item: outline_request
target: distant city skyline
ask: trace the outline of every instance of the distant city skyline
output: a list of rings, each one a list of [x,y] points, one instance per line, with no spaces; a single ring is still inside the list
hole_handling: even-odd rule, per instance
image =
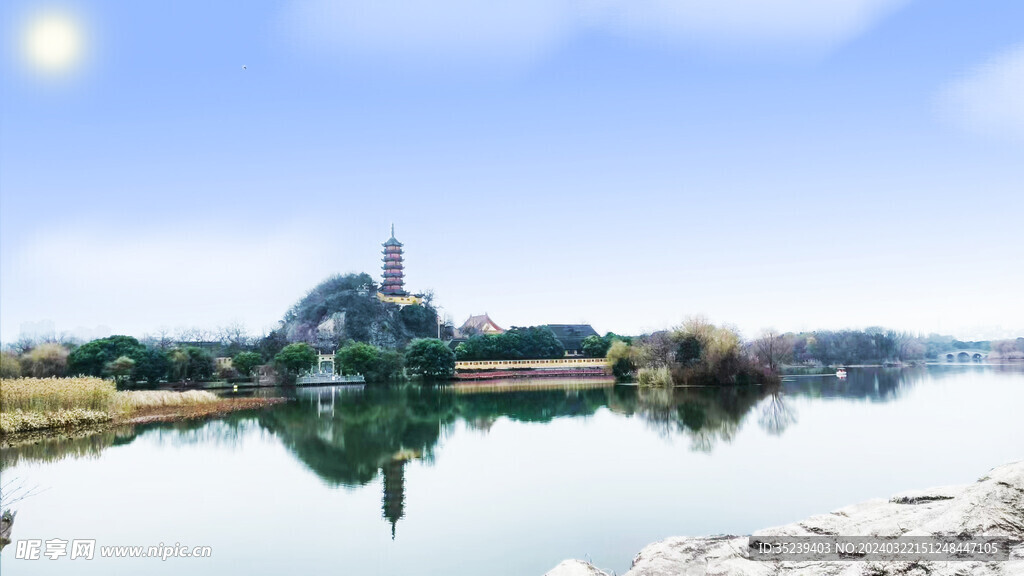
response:
[[[243,9],[191,1],[112,5],[90,0],[45,3],[14,0],[1,7],[4,47],[0,82],[0,340],[10,344],[23,331],[135,334],[242,322],[254,335],[269,329],[311,288],[334,273],[367,272],[380,282],[380,248],[392,224],[405,249],[407,289],[429,291],[454,324],[486,311],[501,326],[589,322],[599,331],[632,334],[667,328],[695,315],[736,326],[748,338],[768,327],[787,331],[877,327],[978,339],[1024,336],[1020,215],[1024,209],[1024,5],[1009,0],[973,5],[947,0],[842,0],[823,2],[737,0],[708,11],[701,3],[609,0],[593,3],[530,0],[501,7],[474,0],[442,0],[396,12],[365,1],[251,2]]]

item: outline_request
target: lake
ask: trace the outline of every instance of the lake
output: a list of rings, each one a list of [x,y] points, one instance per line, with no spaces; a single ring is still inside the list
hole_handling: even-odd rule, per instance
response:
[[[975,481],[993,466],[1024,458],[1024,373],[1020,366],[939,365],[903,369],[853,368],[844,382],[832,376],[793,376],[774,394],[755,388],[651,390],[592,381],[496,384],[442,387],[332,387],[277,391],[295,400],[262,412],[237,414],[208,422],[150,425],[2,450],[2,474],[43,491],[19,504],[13,539],[96,539],[96,559],[16,560],[14,543],[0,554],[4,575],[153,573],[228,574],[336,573],[353,574],[540,575],[566,558],[581,558],[622,574],[642,546],[671,535],[742,534],[904,490]],[[100,546],[157,544],[213,547],[210,558],[100,558]]]

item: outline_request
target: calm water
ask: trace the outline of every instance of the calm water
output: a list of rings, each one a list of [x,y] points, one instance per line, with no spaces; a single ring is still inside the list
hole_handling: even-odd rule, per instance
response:
[[[663,392],[609,385],[524,391],[505,389],[302,389],[285,406],[198,424],[157,425],[3,451],[3,479],[16,477],[46,490],[20,504],[13,539],[95,538],[98,545],[212,545],[213,558],[54,560],[14,560],[14,544],[2,551],[3,574],[94,573],[284,574],[297,573],[540,575],[566,557],[590,558],[600,567],[622,573],[643,545],[670,535],[744,533],[907,489],[974,481],[994,465],[1024,458],[1024,374],[1019,367],[938,366],[903,370],[853,369],[845,383],[832,377],[794,377],[778,395],[743,389]]]

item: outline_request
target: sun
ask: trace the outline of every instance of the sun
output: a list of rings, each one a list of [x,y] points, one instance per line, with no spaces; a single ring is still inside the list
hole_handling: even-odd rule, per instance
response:
[[[76,21],[66,14],[49,13],[38,16],[28,23],[24,39],[24,51],[29,64],[38,71],[51,74],[55,74],[69,71],[81,60],[83,48],[83,35],[80,27]]]

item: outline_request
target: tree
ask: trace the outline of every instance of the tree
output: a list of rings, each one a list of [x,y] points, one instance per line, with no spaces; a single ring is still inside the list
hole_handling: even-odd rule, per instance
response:
[[[233,367],[244,377],[250,376],[253,369],[254,368],[262,363],[262,356],[256,352],[240,352],[233,357],[232,362]]]
[[[435,335],[438,331],[439,321],[436,310],[428,305],[409,305],[401,308],[399,315],[402,321],[411,334],[420,337],[426,337]]]
[[[69,351],[62,344],[52,343],[44,343],[25,353],[21,359],[22,373],[26,375],[41,378],[62,376],[66,373]]]
[[[192,346],[173,349],[168,355],[174,377],[180,381],[209,379],[214,373],[215,363],[211,354],[205,350]]]
[[[150,383],[156,383],[163,379],[167,378],[171,369],[171,363],[166,353],[160,349],[151,347],[147,347],[134,357],[135,363],[136,361],[134,378],[137,380],[144,380]]]
[[[596,335],[592,335],[583,339],[581,346],[584,355],[594,358],[604,358],[606,355],[611,344],[610,340]]]
[[[782,363],[792,361],[793,345],[792,338],[785,334],[781,334],[774,330],[766,330],[754,343],[754,355],[760,363],[768,368],[770,373],[777,374]]]
[[[451,349],[440,340],[429,338],[412,340],[405,353],[405,363],[408,370],[413,374],[420,375],[427,379],[442,379],[449,378],[454,374],[455,362],[455,356]]]
[[[133,359],[127,356],[120,356],[106,365],[105,368],[106,375],[113,376],[118,383],[122,383],[130,380],[133,371],[136,363]]]
[[[384,381],[401,378],[404,368],[404,358],[402,354],[394,350],[387,349],[380,351],[377,373],[380,380]]]
[[[248,345],[249,339],[245,325],[239,321],[234,321],[229,324],[218,328],[217,333],[217,337],[229,353],[238,352]]]
[[[21,377],[21,369],[18,357],[12,353],[4,351],[5,352],[0,353],[0,378],[9,379],[17,378]]]
[[[282,328],[271,331],[258,340],[258,350],[264,358],[272,358],[284,348],[288,343],[286,331]]]
[[[308,344],[300,342],[287,345],[274,357],[275,366],[287,376],[295,376],[307,370],[314,365],[317,361],[318,356],[316,351]]]
[[[501,334],[477,335],[460,344],[456,349],[457,357],[461,360],[509,360],[532,359],[552,359],[564,357],[565,349],[549,328],[541,326],[524,328],[515,327]]]
[[[183,381],[187,378],[188,372],[189,356],[183,349],[177,348],[171,351],[167,356],[172,367],[172,378]]]
[[[351,341],[335,353],[335,368],[342,373],[369,375],[377,372],[380,358],[380,351],[377,347],[369,344]]]
[[[103,376],[107,364],[123,356],[134,358],[144,350],[144,346],[136,339],[129,336],[117,335],[91,341],[72,351],[68,357],[68,373],[72,375],[80,375]]]
[[[631,345],[622,340],[614,340],[610,346],[606,356],[612,366],[613,374],[620,379],[625,378],[632,374],[636,368],[634,360],[635,352]]]
[[[193,346],[189,346],[184,349],[189,358],[188,367],[188,375],[191,379],[198,380],[207,379],[213,376],[215,366],[215,362],[211,353],[206,350]]]
[[[681,337],[677,346],[675,360],[683,366],[693,366],[700,362],[702,347],[700,340],[694,335],[688,334]]]

